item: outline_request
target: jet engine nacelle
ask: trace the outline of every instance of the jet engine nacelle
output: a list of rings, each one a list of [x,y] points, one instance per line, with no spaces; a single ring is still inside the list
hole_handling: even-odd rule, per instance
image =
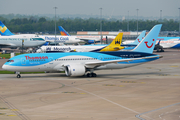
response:
[[[67,76],[83,76],[85,74],[86,70],[85,66],[78,64],[73,64],[65,66],[65,72]]]

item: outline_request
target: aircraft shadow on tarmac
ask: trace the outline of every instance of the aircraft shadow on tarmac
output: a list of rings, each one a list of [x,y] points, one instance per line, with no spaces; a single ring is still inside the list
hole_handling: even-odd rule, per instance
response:
[[[142,75],[150,75],[148,76],[154,75],[158,75],[163,73],[153,72],[147,72],[145,73],[118,73],[114,74],[108,73],[110,74],[105,74],[101,73],[97,74],[97,77],[87,77],[86,75],[82,76],[74,77],[68,77],[63,73],[54,73],[38,74],[21,74],[22,78],[18,78],[20,79],[25,78],[52,78],[50,77],[54,78],[56,77],[63,78],[71,79],[84,78],[88,78],[92,79],[101,78],[115,78],[113,77],[118,78],[123,78],[129,76],[127,77],[131,77],[139,75],[141,76]],[[12,78],[17,76],[15,75],[15,73],[14,76],[8,76]]]

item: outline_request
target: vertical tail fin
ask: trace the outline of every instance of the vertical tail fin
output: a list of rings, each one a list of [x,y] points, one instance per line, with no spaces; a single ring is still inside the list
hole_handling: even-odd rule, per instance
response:
[[[160,25],[155,25],[151,30],[146,36],[140,43],[140,44],[137,45],[133,50],[133,51],[140,52],[152,53],[154,49],[156,42],[158,36],[162,26],[162,24],[158,24]]]
[[[116,37],[111,43],[111,44],[105,47],[104,49],[100,50],[101,52],[104,51],[115,51],[120,50],[125,48],[121,46],[122,39],[123,35],[123,33],[119,33]]]
[[[67,31],[61,26],[58,26],[60,31],[60,34],[63,36],[71,36],[67,33],[69,32],[65,32]]]
[[[12,33],[11,32],[0,20],[0,32],[2,36],[6,36],[15,35]]]
[[[141,42],[141,40],[145,37],[146,31],[145,30],[141,32],[141,33],[132,44],[131,42],[130,44],[137,45]]]

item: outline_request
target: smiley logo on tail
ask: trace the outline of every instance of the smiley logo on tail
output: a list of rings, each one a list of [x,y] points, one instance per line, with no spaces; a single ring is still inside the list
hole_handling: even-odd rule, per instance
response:
[[[147,48],[151,48],[153,46],[153,42],[151,45],[152,46],[148,46],[147,42],[148,43],[147,41],[143,42],[146,44]],[[154,39],[153,40],[154,42]]]
[[[137,39],[139,43],[141,42],[139,41],[141,40]]]

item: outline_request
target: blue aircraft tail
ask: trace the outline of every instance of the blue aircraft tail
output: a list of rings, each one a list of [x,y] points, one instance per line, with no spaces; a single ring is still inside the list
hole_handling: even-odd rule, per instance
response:
[[[0,32],[2,36],[6,36],[15,35],[12,33],[11,32],[0,20]]]
[[[59,30],[60,30],[60,34],[63,36],[71,36],[67,33],[69,32],[65,32],[67,31],[61,26],[58,26]]]
[[[145,30],[141,32],[141,33],[132,44],[131,42],[130,44],[137,45],[141,42],[141,40],[145,37],[146,31]]]
[[[160,25],[155,25],[151,30],[140,43],[140,44],[137,45],[133,50],[133,51],[138,52],[153,53],[153,52],[156,42],[158,36],[162,26],[162,24],[158,24]]]

